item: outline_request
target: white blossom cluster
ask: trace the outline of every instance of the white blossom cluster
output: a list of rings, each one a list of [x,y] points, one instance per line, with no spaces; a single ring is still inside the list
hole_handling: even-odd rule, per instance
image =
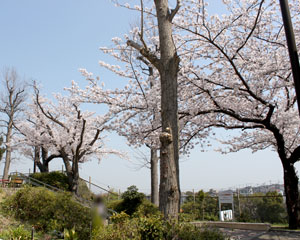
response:
[[[278,1],[272,0],[223,0],[224,15],[209,15],[206,1],[187,0],[181,2],[181,7],[173,21],[173,37],[180,60],[180,70],[178,74],[178,93],[180,129],[180,141],[183,152],[188,152],[197,142],[204,147],[208,144],[207,138],[213,128],[222,128],[239,130],[221,142],[229,146],[224,152],[249,148],[255,151],[271,147],[285,158],[290,158],[300,145],[299,130],[299,121],[294,88],[286,42]],[[81,70],[89,84],[85,89],[80,89],[74,82],[69,90],[86,102],[105,104],[109,105],[109,112],[114,116],[109,126],[121,135],[126,136],[130,144],[135,145],[145,144],[158,148],[160,129],[160,90],[159,75],[153,64],[142,57],[137,47],[158,58],[160,54],[158,32],[156,24],[154,6],[143,6],[143,23],[138,27],[133,27],[129,34],[121,38],[113,38],[114,48],[100,48],[105,53],[110,55],[120,62],[120,66],[113,65],[100,61],[99,64],[120,76],[128,79],[128,84],[125,88],[112,90],[106,89],[85,70]],[[299,1],[291,0],[290,5],[294,26],[300,26]],[[300,43],[300,29],[295,27],[296,42]],[[131,9],[142,10],[127,4],[122,6]],[[128,44],[128,40],[137,44],[135,48]]]

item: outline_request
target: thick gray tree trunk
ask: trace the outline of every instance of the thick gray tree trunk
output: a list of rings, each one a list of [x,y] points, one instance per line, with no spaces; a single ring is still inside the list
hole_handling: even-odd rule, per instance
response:
[[[173,39],[172,34],[172,20],[179,9],[180,0],[177,0],[176,8],[170,11],[168,4],[168,0],[154,0],[156,8],[157,18],[159,33],[159,42],[160,58],[158,56],[145,46],[144,40],[142,38],[143,46],[131,40],[127,40],[127,44],[139,51],[141,55],[147,59],[154,66],[158,69],[160,75],[161,87],[161,109],[162,131],[160,138],[161,145],[160,152],[160,176],[159,199],[159,208],[167,219],[173,218],[177,219],[180,205],[180,193],[179,170],[179,140],[178,117],[177,86],[177,76],[179,69],[179,59]]]
[[[173,12],[170,12],[168,5],[168,0],[155,0],[158,24],[160,45],[160,57],[158,70],[160,74],[161,86],[161,107],[162,133],[160,137],[161,144],[160,155],[160,178],[159,207],[166,218],[177,218],[180,205],[179,165],[179,148],[178,112],[177,89],[177,76],[179,68],[179,57],[178,57],[172,35],[172,24]]]
[[[159,206],[159,192],[158,173],[158,159],[157,150],[155,149],[151,149],[151,157],[150,161],[151,167],[151,202],[157,206]]]

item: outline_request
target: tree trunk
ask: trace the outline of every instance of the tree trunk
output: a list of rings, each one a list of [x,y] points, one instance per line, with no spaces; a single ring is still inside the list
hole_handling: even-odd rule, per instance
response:
[[[3,179],[8,179],[9,172],[11,161],[11,155],[12,149],[10,145],[11,144],[12,128],[13,126],[12,117],[8,124],[7,128],[6,139],[6,152],[5,161],[5,165],[3,173]]]
[[[157,150],[155,149],[151,149],[151,187],[151,202],[157,206],[159,205],[159,192],[158,175],[158,161]]]
[[[38,161],[37,163],[38,169],[39,167],[40,172],[44,173],[48,173],[49,171],[49,163],[47,162],[42,162]]]
[[[79,162],[77,158],[75,156],[75,159],[73,161],[72,166],[73,180],[71,186],[71,191],[77,195],[78,195],[79,178]]]
[[[38,164],[38,163],[40,160],[40,147],[35,146],[34,149],[34,160],[33,173],[36,173],[37,168]]]
[[[159,207],[166,218],[177,218],[180,205],[179,168],[178,160],[179,162],[178,135],[178,113],[177,90],[177,76],[179,68],[179,60],[173,40],[172,35],[172,21],[168,5],[168,0],[155,0],[156,10],[158,23],[160,46],[160,57],[158,70],[160,74],[161,88],[161,109],[162,129],[162,133],[160,137],[161,144],[160,155],[160,182]]]
[[[284,174],[284,184],[286,199],[286,203],[288,215],[289,227],[291,229],[296,229],[300,227],[299,216],[298,218],[299,208],[299,195],[298,184],[299,180],[297,175],[293,164],[291,163],[285,163],[283,164]]]
[[[34,172],[36,172],[36,165],[39,168],[40,172],[45,173],[45,172],[49,172],[49,164],[48,155],[48,151],[41,147],[36,146],[35,148],[34,165]],[[42,159],[41,157],[42,154]]]
[[[74,163],[70,164],[70,161],[68,157],[63,157],[64,164],[65,166],[68,179],[69,186],[69,190],[77,195],[78,195],[79,175],[79,172],[77,171],[76,173],[74,170]],[[78,165],[77,168],[78,170]]]

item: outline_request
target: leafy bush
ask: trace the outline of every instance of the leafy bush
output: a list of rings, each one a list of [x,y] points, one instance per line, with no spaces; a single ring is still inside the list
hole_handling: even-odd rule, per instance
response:
[[[166,227],[162,218],[155,216],[151,217],[142,217],[138,219],[138,231],[142,240],[159,240],[164,238],[165,233],[166,229],[165,230]]]
[[[111,209],[117,212],[121,212],[121,205],[123,201],[124,200],[112,200],[114,201],[110,201],[106,203],[107,208]]]
[[[157,206],[156,206],[146,199],[143,199],[141,203],[136,207],[134,208],[134,212],[131,213],[131,216],[135,217],[144,216],[159,215],[161,214]],[[107,208],[111,209],[119,213],[123,211],[128,213],[128,209],[126,212],[126,210],[123,203],[124,200],[115,200],[107,203]]]
[[[65,191],[69,191],[70,190],[70,186],[68,181],[68,177],[63,173],[58,171],[53,171],[55,172],[34,173],[29,176],[40,181],[47,184]],[[82,197],[83,198],[90,200],[93,196],[87,185],[85,181],[81,179],[79,179],[78,191],[78,195]]]
[[[58,230],[62,232],[65,228],[70,229],[75,228],[78,234],[80,239],[89,239],[91,218],[92,217],[91,210],[72,200],[71,194],[65,193],[54,193],[44,188],[39,188],[27,187],[21,190],[4,201],[3,205],[3,209],[12,214],[17,218],[21,220],[26,221],[34,225],[37,230],[48,231]]]
[[[112,224],[102,228],[101,231],[94,232],[92,240],[125,240],[129,239],[136,240],[171,240],[175,239],[186,240],[225,240],[225,237],[219,231],[211,229],[202,229],[187,223],[173,223],[164,221],[162,217],[158,216],[138,217],[130,217],[127,213],[122,212],[122,213],[114,215],[111,218]]]
[[[80,239],[78,237],[78,235],[74,227],[70,230],[66,229],[64,231],[64,239],[67,240],[76,240]]]
[[[208,194],[210,193],[205,193],[204,191],[200,190],[200,191],[194,194],[193,192],[187,192],[187,197],[186,201],[182,204],[181,208],[184,214],[189,214],[191,219],[196,220],[200,220],[217,221],[219,217],[219,213],[218,202],[217,198],[212,197]]]
[[[146,199],[145,198],[139,206],[138,206],[136,210],[133,214],[134,217],[147,216],[161,216],[161,212],[159,210],[157,206],[156,206]]]
[[[29,230],[25,229],[23,225],[18,226],[20,227],[15,228],[11,228],[1,233],[0,234],[0,238],[4,240],[31,240],[31,232]]]
[[[181,223],[174,226],[169,227],[169,230],[167,238],[165,238],[169,240],[174,239],[174,236],[181,240],[225,240],[225,236],[218,230],[216,229],[200,228],[188,223]]]
[[[122,195],[122,198],[123,200],[119,207],[118,211],[125,211],[127,214],[132,215],[142,203],[145,197],[143,193],[139,193],[137,187],[135,186],[131,186],[127,188],[127,192],[126,190]]]
[[[31,174],[30,177],[31,177],[38,180],[42,182],[63,190],[68,191],[69,189],[68,177],[63,173],[62,172],[54,171],[55,172],[35,173]]]

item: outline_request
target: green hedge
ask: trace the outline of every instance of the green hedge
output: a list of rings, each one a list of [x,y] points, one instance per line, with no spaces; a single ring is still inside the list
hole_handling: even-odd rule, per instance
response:
[[[70,189],[68,178],[64,173],[57,171],[53,171],[55,172],[34,173],[29,176],[40,181],[47,184],[65,191],[69,191]],[[80,179],[79,182],[78,191],[78,195],[86,199],[91,200],[93,196],[86,183],[84,180]]]
[[[2,205],[3,210],[13,215],[17,219],[28,222],[34,226],[38,230],[45,232],[50,232],[54,230],[63,232],[66,229],[71,229],[75,226],[76,231],[81,239],[88,239],[90,235],[90,227],[92,215],[91,210],[74,201],[69,193],[55,193],[40,187],[37,188],[33,187],[25,187],[10,197],[6,199]]]
[[[64,174],[62,172],[54,171],[55,172],[43,173],[34,173],[29,176],[37,180],[50,185],[54,187],[58,188],[62,190],[68,191],[69,189],[68,177]]]

